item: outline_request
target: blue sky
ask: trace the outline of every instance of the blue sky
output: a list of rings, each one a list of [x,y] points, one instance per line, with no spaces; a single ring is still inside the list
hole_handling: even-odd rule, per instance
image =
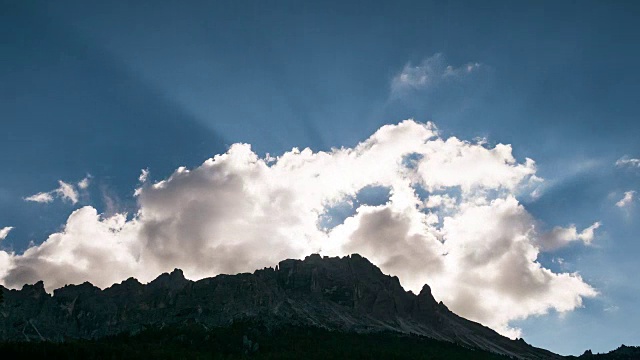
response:
[[[259,2],[137,2],[128,4],[84,1],[30,2],[4,1],[0,2],[0,150],[0,227],[13,227],[0,246],[17,254],[61,230],[71,212],[87,204],[106,215],[125,212],[131,217],[140,206],[133,194],[142,168],[150,170],[151,182],[166,179],[179,165],[194,168],[213,155],[225,153],[232,143],[249,143],[259,156],[281,154],[295,147],[327,151],[334,147],[354,147],[384,125],[411,118],[420,122],[433,121],[444,138],[452,136],[467,140],[486,138],[486,147],[511,143],[516,160],[535,159],[538,176],[545,179],[540,196],[517,196],[529,213],[548,227],[575,225],[580,230],[600,221],[591,245],[575,243],[553,252],[540,254],[538,262],[555,272],[576,272],[600,293],[571,312],[533,316],[514,322],[529,343],[565,354],[579,354],[587,348],[605,352],[621,344],[638,345],[640,316],[637,254],[640,250],[637,195],[622,206],[616,206],[627,191],[640,191],[640,168],[633,161],[616,166],[616,160],[640,158],[638,95],[640,91],[638,7],[630,2],[437,2]],[[46,204],[24,201],[27,196],[57,188],[60,180],[74,184],[89,175],[91,184],[75,203],[58,199]],[[393,81],[406,69],[438,79],[449,67],[465,76],[407,86],[395,92]]]

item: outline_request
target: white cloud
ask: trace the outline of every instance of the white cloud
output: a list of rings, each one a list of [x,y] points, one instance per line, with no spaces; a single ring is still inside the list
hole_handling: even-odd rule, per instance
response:
[[[138,179],[140,183],[143,183],[147,181],[149,174],[149,170],[148,168],[146,169],[142,169]]]
[[[386,125],[355,147],[322,152],[295,148],[277,157],[260,158],[245,144],[233,144],[226,153],[217,155],[193,169],[179,168],[168,178],[153,184],[144,184],[136,191],[139,209],[131,221],[124,214],[100,215],[93,207],[84,207],[71,214],[63,230],[21,254],[0,252],[2,282],[13,287],[43,279],[48,289],[88,280],[103,288],[133,275],[142,281],[149,281],[160,273],[178,267],[183,269],[187,277],[195,279],[222,273],[236,273],[272,265],[285,258],[299,258],[314,252],[330,255],[342,255],[357,252],[369,258],[386,272],[398,276],[406,288],[419,292],[424,283],[430,284],[436,297],[456,312],[507,334],[516,335],[519,330],[509,328],[509,321],[553,310],[564,312],[581,306],[583,297],[595,296],[597,292],[574,273],[554,273],[536,261],[539,251],[566,245],[572,241],[592,242],[598,223],[578,233],[575,227],[557,228],[545,235],[536,230],[537,222],[515,198],[522,189],[537,181],[534,160],[517,161],[512,155],[511,146],[499,144],[492,148],[452,138],[442,140],[434,125],[407,120],[397,125]],[[381,206],[358,205],[354,214],[332,229],[320,229],[318,225],[327,208],[353,197],[367,185],[390,188],[389,200]]]
[[[631,158],[625,155],[616,161],[615,165],[618,167],[623,167],[640,168],[640,159],[635,158]]]
[[[446,194],[442,195],[436,194],[428,197],[424,203],[424,207],[429,208],[437,208],[441,207],[445,209],[450,209],[455,208],[456,204],[456,199]]]
[[[54,199],[51,193],[47,192],[42,192],[24,198],[25,201],[35,202],[42,203],[49,203],[53,201]]]
[[[418,163],[418,173],[420,181],[427,189],[432,190],[460,186],[463,191],[467,193],[478,189],[503,189],[512,190],[526,178],[536,180],[530,176],[535,174],[535,164],[533,160],[527,158],[524,164],[517,164],[512,155],[511,145],[498,144],[492,149],[462,141],[454,137],[445,140],[441,139],[436,139],[426,144],[424,148],[424,159]]]
[[[550,232],[545,233],[538,237],[538,245],[542,251],[552,251],[565,246],[574,241],[581,241],[586,245],[590,245],[595,236],[595,231],[602,225],[598,222],[595,223],[579,232],[578,232],[576,226],[572,225],[566,228],[557,226],[553,228]]]
[[[623,198],[616,202],[616,206],[622,208],[627,206],[631,204],[633,200],[636,193],[637,192],[632,190],[630,191],[626,191],[624,194]]]
[[[443,54],[438,53],[424,60],[418,65],[406,64],[401,72],[392,79],[391,86],[391,91],[392,95],[399,95],[406,91],[425,89],[433,87],[445,81],[456,81],[461,79],[478,70],[482,65],[478,63],[470,63],[457,67],[446,64],[446,60]]]
[[[54,190],[58,196],[64,200],[68,200],[74,204],[78,203],[78,194],[76,190],[73,185],[69,184],[60,180],[58,181],[59,185],[59,189]]]
[[[77,183],[78,188],[84,190],[85,190],[89,187],[92,177],[90,174],[87,174],[87,176]]]
[[[134,192],[134,196],[136,197],[140,195],[143,189],[147,184],[146,184],[148,179],[149,173],[149,169],[147,168],[148,169],[143,169],[141,170],[141,174],[139,175],[138,180],[141,186],[135,189]]]
[[[55,196],[63,200],[67,200],[75,205],[79,199],[79,195],[77,190],[73,185],[60,180],[58,180],[59,186],[58,188],[48,192],[41,192],[24,198],[25,201],[28,201],[42,203],[49,203],[53,201]],[[86,189],[89,185],[90,175],[79,182],[78,185],[81,189]]]
[[[595,296],[596,292],[576,274],[565,273],[555,274],[536,261],[539,251],[535,244],[539,236],[535,230],[535,220],[513,196],[493,200],[486,204],[465,206],[458,214],[445,219],[443,230],[448,254],[449,270],[439,281],[439,292],[445,302],[462,315],[472,318],[513,336],[519,335],[519,330],[507,327],[510,320],[525,318],[534,314],[545,314],[550,308],[563,313],[582,305],[582,297]]]
[[[8,235],[9,233],[13,228],[14,227],[3,227],[5,228],[0,228],[0,240],[4,240]]]

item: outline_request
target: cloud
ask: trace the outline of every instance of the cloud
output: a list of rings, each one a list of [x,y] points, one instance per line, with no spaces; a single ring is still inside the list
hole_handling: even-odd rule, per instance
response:
[[[525,318],[533,314],[545,314],[550,308],[563,313],[582,305],[582,297],[596,296],[596,291],[584,282],[577,273],[554,274],[536,261],[539,251],[535,241],[539,236],[535,229],[536,221],[513,196],[493,200],[487,204],[468,205],[458,213],[445,219],[443,229],[450,270],[437,282],[444,301],[461,314],[472,318],[513,336],[519,336],[521,331],[507,327],[510,320]]]
[[[630,191],[626,191],[624,194],[623,198],[617,202],[616,203],[615,205],[620,208],[623,208],[631,204],[633,200],[636,193],[637,192],[632,190]]]
[[[0,228],[0,240],[4,240],[7,237],[9,233],[9,232],[14,228],[9,226],[9,227]]]
[[[456,204],[456,199],[446,194],[441,195],[435,194],[428,197],[424,204],[424,207],[429,208],[437,208],[442,207],[446,209],[450,209],[455,208]]]
[[[142,168],[141,173],[138,179],[140,183],[143,183],[147,181],[149,173],[149,169],[147,168],[148,169],[143,169]]]
[[[503,189],[512,190],[526,178],[535,181],[535,164],[533,160],[527,158],[524,164],[517,164],[512,155],[511,145],[498,144],[492,149],[462,141],[454,137],[445,140],[437,138],[424,146],[424,157],[417,165],[417,171],[421,184],[429,190],[434,190],[459,186],[466,193],[479,189]]]
[[[132,274],[136,274],[139,264],[135,258],[137,242],[132,224],[126,224],[124,214],[108,217],[100,217],[93,207],[84,207],[73,212],[69,217],[63,231],[49,236],[47,240],[40,245],[31,247],[21,255],[9,254],[10,264],[7,269],[0,269],[0,274],[4,273],[4,283],[16,286],[25,282],[33,282],[33,279],[44,279],[49,290],[70,283],[79,283],[88,280],[103,287],[107,286],[117,279],[124,279]]]
[[[59,186],[58,188],[48,192],[41,192],[24,198],[25,201],[28,201],[42,203],[49,203],[54,200],[54,196],[59,198],[63,200],[69,201],[74,205],[78,202],[79,198],[79,194],[75,187],[71,184],[60,180],[58,182]],[[90,175],[79,182],[78,185],[79,188],[85,190],[89,185]]]
[[[87,176],[77,183],[78,188],[82,190],[86,190],[89,187],[92,177],[90,174],[87,174]]]
[[[635,158],[631,158],[625,155],[616,161],[615,165],[618,167],[640,168],[640,159]]]
[[[555,227],[549,232],[542,234],[538,239],[538,245],[542,251],[552,251],[565,246],[574,241],[580,241],[589,246],[594,239],[595,231],[602,225],[598,222],[595,223],[579,232],[578,232],[576,226],[572,225],[566,228],[560,227],[559,226]]]
[[[142,169],[140,174],[138,178],[138,182],[143,185],[147,182],[149,175],[149,170],[148,168],[146,169]],[[143,189],[143,187],[139,187],[134,190],[134,196],[136,197],[140,195]]]
[[[438,53],[428,58],[427,58],[417,65],[413,65],[409,63],[405,65],[401,72],[394,77],[391,82],[391,91],[392,95],[400,95],[408,91],[422,90],[434,87],[446,81],[457,81],[477,71],[482,65],[478,63],[468,63],[459,67],[455,67],[447,64],[443,54]]]
[[[48,203],[53,202],[54,198],[52,194],[48,192],[41,192],[24,198],[25,201],[35,202],[42,203]]]
[[[64,182],[60,180],[58,181],[59,185],[59,189],[54,190],[58,196],[64,200],[68,200],[74,204],[78,203],[78,194],[76,190],[73,185]]]
[[[436,297],[456,312],[514,337],[519,331],[508,326],[510,321],[544,313],[552,309],[562,312],[581,306],[583,297],[595,296],[597,292],[576,273],[555,273],[536,262],[539,252],[567,245],[572,241],[592,242],[598,223],[580,232],[572,226],[541,233],[539,223],[518,201],[516,195],[538,182],[534,160],[528,159],[520,162],[513,157],[511,146],[499,144],[493,147],[454,138],[442,139],[434,125],[407,120],[395,125],[386,125],[353,148],[341,148],[323,152],[295,148],[277,157],[260,158],[248,144],[233,144],[226,153],[216,155],[192,170],[181,166],[169,177],[154,184],[143,180],[136,191],[139,211],[131,217],[121,213],[110,215],[99,214],[93,207],[82,207],[70,215],[63,230],[21,254],[0,252],[0,277],[4,284],[13,287],[43,279],[47,289],[88,280],[102,288],[132,276],[146,282],[178,266],[192,280],[222,273],[237,273],[273,265],[285,258],[299,258],[314,252],[330,255],[343,255],[356,252],[369,258],[386,272],[398,276],[407,289],[419,291],[425,283],[430,284]],[[355,212],[332,228],[321,228],[321,219],[331,207],[354,198],[367,186],[389,189],[388,201],[376,206],[354,203]]]

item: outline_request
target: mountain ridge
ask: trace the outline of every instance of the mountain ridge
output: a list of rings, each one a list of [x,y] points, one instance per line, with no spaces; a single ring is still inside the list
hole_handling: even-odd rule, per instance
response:
[[[145,286],[133,277],[102,290],[88,282],[77,285],[67,285],[48,294],[42,281],[32,285],[25,285],[19,290],[10,290],[0,287],[6,300],[0,307],[0,341],[62,341],[66,339],[96,339],[121,333],[136,333],[147,327],[186,324],[197,324],[207,328],[229,326],[235,322],[258,319],[268,327],[290,326],[311,326],[323,329],[359,333],[393,332],[401,334],[413,334],[522,359],[558,359],[563,357],[546,350],[533,347],[522,340],[511,340],[480,324],[458,316],[433,298],[430,287],[426,283],[418,294],[403,289],[397,277],[386,275],[367,259],[357,254],[341,257],[323,257],[315,253],[302,260],[289,259],[280,261],[276,267],[257,270],[252,273],[224,274],[195,281],[187,280],[179,269],[160,275]]]

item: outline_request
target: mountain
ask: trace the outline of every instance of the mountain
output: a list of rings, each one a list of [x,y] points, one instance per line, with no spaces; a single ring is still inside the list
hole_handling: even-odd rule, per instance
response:
[[[634,346],[625,346],[624,344],[616,349],[604,354],[593,354],[591,350],[585,351],[581,356],[577,357],[571,356],[566,358],[570,359],[593,360],[636,360],[640,359],[640,347]]]
[[[340,258],[322,257],[314,254],[302,260],[283,260],[278,266],[236,275],[221,275],[196,281],[187,280],[179,269],[162,275],[145,285],[132,278],[102,290],[87,282],[79,285],[68,285],[47,294],[42,282],[25,286],[20,290],[1,289],[5,300],[0,306],[0,340],[5,342],[22,341],[50,341],[54,342],[109,338],[119,334],[143,334],[150,329],[185,327],[202,329],[206,332],[241,324],[257,324],[268,333],[298,329],[370,336],[385,334],[431,339],[440,344],[453,344],[466,349],[484,351],[521,359],[560,359],[559,355],[529,345],[522,340],[511,340],[486,327],[458,316],[433,298],[429,286],[425,285],[417,295],[402,288],[398,279],[384,274],[371,262],[357,254]]]

